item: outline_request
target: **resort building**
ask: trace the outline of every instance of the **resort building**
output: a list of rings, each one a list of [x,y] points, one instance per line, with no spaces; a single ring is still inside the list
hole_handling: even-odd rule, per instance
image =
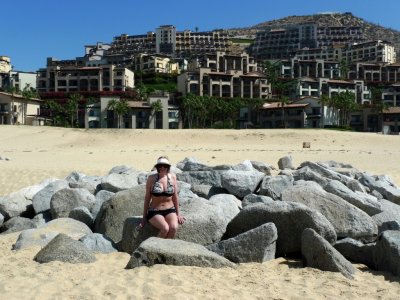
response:
[[[227,33],[219,30],[204,32],[193,32],[189,30],[177,31],[175,26],[171,25],[162,25],[153,32],[149,32],[145,35],[130,35],[124,34],[120,36],[114,37],[111,47],[107,51],[107,55],[120,54],[127,56],[136,55],[140,53],[151,54],[167,54],[176,57],[189,57],[189,56],[220,51],[230,52],[232,44]]]
[[[254,60],[244,53],[240,55],[230,55],[218,51],[216,55],[206,55],[199,60],[196,68],[189,67],[192,71],[186,72],[178,76],[178,91],[184,96],[190,93],[200,96],[208,95],[209,96],[233,98],[235,97],[246,98],[261,98],[266,99],[271,97],[271,87],[265,75],[257,71],[257,65]]]
[[[133,66],[132,68],[136,71],[157,73],[180,74],[180,67],[178,62],[176,62],[169,57],[164,55],[150,54],[146,54],[140,53],[135,56]]]
[[[300,58],[307,58],[303,56],[315,56],[315,58],[331,59],[336,57],[334,48],[342,47],[356,43],[361,43],[365,41],[361,26],[340,26],[336,27],[322,26],[311,23],[291,25],[285,25],[278,28],[274,28],[270,27],[257,33],[255,41],[251,47],[250,54],[259,60],[266,59],[289,59],[293,57],[297,54]],[[313,49],[314,54],[306,54],[298,51],[305,48]]]
[[[127,101],[129,108],[128,113],[120,117],[118,125],[118,117],[113,110],[108,110],[108,103],[112,100],[120,100],[121,98],[113,96],[114,97],[101,96],[99,102],[88,106],[86,109],[85,120],[85,128],[130,128],[134,129],[138,128],[143,129],[175,129],[180,127],[179,108],[176,106],[169,104],[169,93],[152,93],[146,101]],[[161,111],[153,111],[152,103],[159,101],[161,104]]]
[[[39,93],[50,92],[74,92],[97,91],[125,91],[134,88],[134,73],[130,70],[126,68],[113,65],[102,65],[98,67],[92,67],[68,65],[57,65],[51,64],[44,68],[38,70],[37,77],[37,90]]]
[[[279,102],[274,102],[270,103],[265,103],[259,111],[259,121],[261,128],[304,128],[306,123],[306,109],[309,105],[308,103],[296,104],[289,104],[283,105]]]
[[[372,41],[355,44],[351,44],[346,46],[343,50],[343,59],[345,59],[347,63],[367,62],[368,63],[391,64],[396,62],[396,54],[394,46],[387,42],[380,40]]]
[[[39,99],[27,99],[20,95],[0,92],[0,124],[2,125],[6,124],[11,125],[37,125],[37,117],[40,113],[40,106],[43,101]]]

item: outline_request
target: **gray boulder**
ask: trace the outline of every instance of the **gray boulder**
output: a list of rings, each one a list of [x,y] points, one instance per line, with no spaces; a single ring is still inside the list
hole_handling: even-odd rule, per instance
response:
[[[93,252],[102,253],[108,253],[117,252],[117,245],[110,239],[101,234],[95,233],[91,233],[86,235],[79,239],[87,249]]]
[[[90,227],[92,226],[94,220],[92,215],[87,207],[81,206],[77,207],[76,207],[71,210],[68,217],[74,219],[83,223]]]
[[[51,221],[38,228],[32,229],[28,229],[21,232],[16,242],[13,246],[13,249],[16,250],[27,248],[34,246],[44,246],[59,233],[63,233],[67,235],[76,240],[87,234],[92,233],[89,227],[81,222],[74,220],[70,218],[60,218]]]
[[[311,228],[304,229],[302,236],[302,244],[301,251],[302,249],[303,262],[306,267],[310,267],[319,269],[323,271],[339,272],[343,274],[345,277],[353,279],[353,275],[355,274],[356,270],[351,263],[344,258],[334,247]]]
[[[261,182],[265,175],[258,171],[239,171],[229,170],[222,174],[221,181],[222,187],[226,189],[230,193],[241,199],[247,195],[255,192],[258,188]]]
[[[333,180],[323,187],[328,192],[338,196],[367,213],[367,214],[371,216],[382,212],[381,204],[376,198],[370,195],[359,192],[354,192],[342,183],[339,181]]]
[[[271,165],[265,164],[264,162],[256,161],[251,161],[253,168],[260,172],[264,173],[265,175],[270,176],[272,174],[272,170],[276,169]]]
[[[68,182],[65,180],[57,180],[52,182],[51,182],[38,192],[35,195],[32,200],[33,207],[36,214],[49,210],[50,210],[50,204],[52,196],[58,191],[62,189],[68,188],[69,186]]]
[[[400,205],[398,205],[390,201],[383,199],[378,201],[382,204],[381,205],[383,212],[380,213],[372,216],[373,219],[376,223],[378,227],[378,231],[379,233],[385,230],[386,226],[385,224],[392,223],[390,222],[395,222],[400,223]]]
[[[95,202],[93,206],[92,207],[91,212],[94,219],[96,219],[97,216],[100,210],[103,203],[111,199],[115,194],[115,193],[108,191],[104,190],[100,190],[100,191],[96,193],[95,198]]]
[[[210,185],[200,184],[193,184],[191,187],[191,191],[197,195],[202,198],[208,199],[213,196],[219,194],[225,194],[229,192],[226,190],[227,189],[215,187]]]
[[[231,238],[269,222],[274,223],[278,231],[278,238],[276,246],[277,248],[276,252],[277,256],[282,256],[288,254],[297,253],[301,251],[301,237],[302,233],[305,228],[313,228],[332,244],[336,241],[336,234],[332,225],[322,214],[299,203],[283,202],[279,201],[275,201],[267,205],[263,204],[256,204],[245,207],[228,225],[223,240]]]
[[[396,204],[400,204],[400,188],[397,187],[389,177],[385,176],[373,176],[366,173],[363,173],[361,178],[359,179],[361,183],[368,187],[371,191],[374,190],[378,191],[384,198]]]
[[[81,188],[66,188],[56,192],[52,197],[50,203],[50,208],[51,214],[53,218],[60,218],[69,217],[70,212],[75,208],[82,206],[86,207],[90,211],[95,203],[95,196],[85,189]]]
[[[34,258],[34,260],[40,263],[46,263],[54,261],[58,261],[70,263],[92,263],[96,261],[95,256],[92,251],[88,250],[81,242],[75,240],[64,234],[58,234],[55,238],[50,241],[47,245],[38,252]]]
[[[270,197],[274,200],[279,200],[281,196],[282,191],[283,191],[288,188],[293,186],[293,182],[294,180],[292,176],[280,175],[276,176],[265,176],[262,181],[260,188],[259,194],[262,195]]]
[[[379,237],[376,243],[374,251],[374,264],[377,270],[382,271],[387,271],[391,272],[394,276],[400,276],[400,231],[384,231]]]
[[[35,228],[36,226],[35,222],[31,219],[18,216],[14,217],[13,217],[5,222],[0,226],[0,234],[7,234],[20,231],[27,229]]]
[[[340,181],[341,182],[346,185],[353,180],[353,178],[343,175],[328,168],[322,164],[308,161],[304,162],[300,165],[300,168],[306,167],[306,166],[310,168],[313,171],[319,174],[327,179],[336,180]]]
[[[373,259],[375,243],[363,244],[362,242],[349,238],[338,240],[334,246],[336,250],[337,250],[347,259],[355,263],[359,263],[364,264],[370,268],[375,270],[375,267]]]
[[[103,234],[110,238],[116,243],[117,243],[121,240],[125,219],[132,216],[142,216],[145,194],[145,185],[139,185],[127,190],[121,191],[115,194],[111,199],[106,202],[104,202],[98,215],[95,221],[94,230],[95,232]]]
[[[177,175],[177,180],[182,181],[188,183],[192,185],[199,184],[209,185],[220,188],[223,188],[221,181],[221,178],[224,173],[228,171],[225,170],[212,170],[208,171],[185,171],[179,174],[175,174]]]
[[[259,262],[259,263],[274,259],[276,250],[277,230],[273,223],[265,223],[265,224],[226,240],[221,241],[208,246],[206,248],[236,263]]]
[[[226,224],[227,224],[239,213],[241,206],[241,202],[235,196],[228,194],[219,194],[214,196],[209,199],[210,203],[214,204],[220,208],[225,217]]]
[[[235,267],[235,265],[228,260],[207,249],[203,246],[197,244],[175,239],[164,239],[152,237],[140,244],[140,245],[133,253],[126,267],[128,269],[143,266],[152,266],[156,264],[161,264],[181,266],[212,267],[212,268],[231,267]]]
[[[123,165],[118,165],[120,166],[115,166],[107,173],[110,174],[120,174],[129,175],[137,173],[137,171],[133,168],[131,166]]]
[[[305,181],[312,181],[318,183],[318,184],[323,187],[330,181],[324,177],[311,169],[310,167],[305,166],[293,172],[292,175],[294,179],[295,182],[302,180]]]
[[[196,198],[182,204],[180,209],[181,213],[186,219],[185,223],[179,226],[176,234],[176,238],[182,240],[195,243],[202,245],[208,245],[220,241],[226,229],[227,223],[229,219],[221,206],[202,198]],[[159,232],[152,225],[148,223],[142,228],[139,227],[141,216],[129,217],[124,222],[121,241],[118,244],[120,250],[131,254],[133,250],[137,248],[143,241],[152,236],[156,236]]]
[[[250,205],[263,203],[267,205],[275,201],[271,198],[271,197],[253,194],[249,194],[245,196],[242,201],[242,208],[243,208]]]
[[[337,196],[323,190],[323,188],[314,182],[307,182],[308,184],[296,185],[284,191],[281,196],[282,201],[298,202],[303,204],[310,208],[318,211],[328,219],[335,229],[338,238],[344,238],[349,237],[367,242],[375,241],[378,231],[376,224],[371,217],[361,210]]]
[[[4,222],[4,217],[0,212],[0,227]]]
[[[23,216],[27,217],[33,214],[32,202],[26,199],[23,193],[15,192],[5,196],[0,197],[0,213],[4,216],[5,220],[18,216]]]
[[[102,178],[101,184],[101,188],[108,191],[113,192],[115,193],[120,191],[129,189],[134,187],[138,185],[138,173],[125,174],[125,173],[119,174],[121,173],[111,173],[106,176]]]
[[[282,157],[278,161],[278,166],[280,170],[289,169],[295,169],[294,165],[293,164],[293,160],[291,156],[290,155]]]

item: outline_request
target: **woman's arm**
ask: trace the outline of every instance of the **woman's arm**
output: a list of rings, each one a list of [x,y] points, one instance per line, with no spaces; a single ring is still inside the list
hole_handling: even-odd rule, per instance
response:
[[[178,195],[178,191],[176,175],[175,174],[171,174],[172,178],[174,187],[174,193],[172,197],[172,199],[176,212],[178,218],[178,222],[179,224],[183,224],[185,220],[185,218],[184,217],[180,215],[180,211]]]
[[[147,214],[147,211],[150,203],[151,197],[151,188],[154,182],[153,176],[151,175],[150,175],[147,180],[146,185],[146,190],[144,202],[143,213],[143,217],[141,222],[140,225],[142,227],[146,224],[147,220],[146,218]]]

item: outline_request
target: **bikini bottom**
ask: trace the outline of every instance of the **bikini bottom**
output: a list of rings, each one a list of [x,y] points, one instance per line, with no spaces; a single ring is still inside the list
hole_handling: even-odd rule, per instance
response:
[[[148,209],[146,219],[149,220],[156,215],[161,215],[165,217],[167,215],[171,213],[176,213],[176,208],[174,207],[171,208],[163,210],[153,209],[152,208]]]

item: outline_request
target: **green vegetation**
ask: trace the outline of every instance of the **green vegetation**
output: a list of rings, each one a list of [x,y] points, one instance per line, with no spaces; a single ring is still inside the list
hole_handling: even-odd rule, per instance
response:
[[[238,38],[233,38],[231,39],[232,43],[243,44],[250,44],[254,42],[254,39]]]
[[[137,86],[139,90],[140,89],[145,90],[147,94],[153,92],[157,90],[162,91],[166,91],[172,93],[177,91],[177,74],[149,73],[136,72],[135,74],[137,83],[138,82]]]
[[[181,106],[181,113],[185,127],[188,128],[234,128],[239,117],[239,113],[241,108],[247,107],[251,110],[257,110],[264,103],[263,99],[224,98],[205,96],[198,96],[190,94],[182,99]]]

